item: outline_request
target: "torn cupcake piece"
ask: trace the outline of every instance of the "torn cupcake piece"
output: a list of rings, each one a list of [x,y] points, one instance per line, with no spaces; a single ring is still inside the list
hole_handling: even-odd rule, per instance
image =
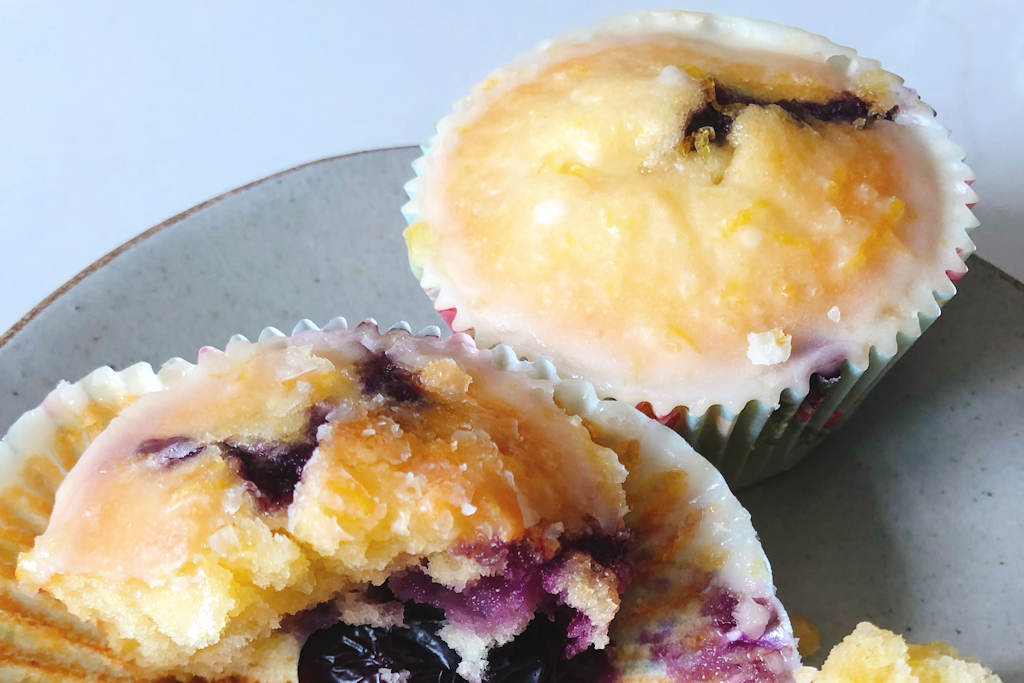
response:
[[[651,681],[696,674],[723,681],[746,675],[790,681],[798,663],[789,622],[774,597],[770,570],[747,515],[715,470],[676,434],[622,403],[599,400],[587,382],[559,380],[549,364],[520,362],[506,346],[480,352],[461,334],[447,340],[338,324],[321,331],[302,326],[290,337],[270,335],[256,345],[236,338],[224,352],[205,348],[196,367],[178,360],[156,374],[140,364],[120,373],[102,368],[76,384],[64,384],[14,425],[0,447],[4,469],[0,582],[17,603],[0,607],[0,627],[12,635],[0,673],[37,674],[42,671],[125,680],[233,676],[242,681],[462,680]]]
[[[613,451],[595,444],[584,426],[553,403],[551,382],[499,369],[463,335],[447,341],[363,325],[351,330],[310,331],[255,343],[234,339],[225,350],[203,349],[198,362],[167,388],[144,395],[121,412],[90,444],[59,487],[47,528],[18,562],[18,580],[59,599],[73,614],[97,624],[147,675],[206,676],[246,675],[256,643],[285,638],[284,619],[361,591],[389,590],[392,613],[409,602],[439,608],[445,624],[438,634],[459,654],[458,674],[473,682],[484,678],[489,650],[512,640],[535,618],[567,618],[572,627],[565,654],[605,645],[625,582],[625,472]],[[292,657],[282,662],[294,668],[299,642],[292,638]],[[589,549],[606,546],[613,550],[599,558]]]

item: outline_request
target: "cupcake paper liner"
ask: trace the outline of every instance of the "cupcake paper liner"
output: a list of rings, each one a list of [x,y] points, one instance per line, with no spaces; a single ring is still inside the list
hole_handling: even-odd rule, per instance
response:
[[[69,614],[60,603],[43,594],[31,594],[23,590],[14,579],[18,555],[31,548],[35,537],[44,531],[58,486],[86,447],[116,414],[144,393],[161,389],[165,382],[144,362],[117,373],[109,368],[100,368],[74,384],[62,383],[40,405],[17,420],[0,443],[0,680],[37,681],[135,681],[132,664],[108,648],[100,631]]]
[[[847,360],[833,377],[826,380],[816,380],[821,388],[800,397],[791,391],[784,392],[778,406],[769,406],[759,401],[750,401],[738,415],[729,414],[722,406],[716,406],[697,417],[680,408],[666,416],[653,416],[648,406],[643,406],[645,412],[680,433],[694,448],[719,469],[733,487],[742,488],[792,468],[850,416],[875,386],[918,338],[898,334],[896,353],[885,356],[872,347],[866,367],[858,368]],[[921,316],[922,334],[938,317]]]
[[[626,521],[649,546],[671,538],[671,548],[656,547],[659,564],[648,567],[646,578],[638,577],[624,596],[624,604],[635,609],[613,624],[614,663],[625,681],[665,680],[665,655],[652,649],[652,633],[678,634],[711,622],[706,607],[726,594],[733,602],[759,605],[771,614],[760,641],[780,679],[789,681],[799,664],[789,619],[774,595],[771,570],[746,511],[731,492],[719,473],[674,433],[624,403],[599,399],[591,384],[581,380],[562,380],[547,361],[524,362],[507,346],[499,345],[489,353],[496,367],[550,383],[557,403],[568,413],[585,421],[597,442],[617,449],[630,472],[625,487],[632,511]],[[103,366],[75,383],[62,382],[39,406],[20,417],[0,442],[0,679],[32,681],[126,681],[143,679],[128,661],[110,648],[98,629],[77,619],[45,593],[29,594],[14,579],[18,555],[32,547],[34,538],[45,530],[56,492],[66,473],[105,426],[141,395],[168,388],[193,365],[175,358],[156,372],[144,362],[118,372]],[[686,605],[662,614],[657,624],[645,618],[644,606],[673,595],[673,590],[686,598]],[[286,336],[276,328],[265,328],[259,339]],[[292,333],[321,329],[304,319]],[[337,318],[323,329],[348,328],[344,318]],[[438,337],[441,331],[431,326],[418,334]],[[676,586],[681,572],[694,581]],[[388,328],[411,331],[406,322]],[[472,346],[470,338],[463,336],[456,341]]]
[[[732,487],[744,487],[793,467],[855,410],[881,378],[939,316],[943,305],[957,292],[954,284],[966,271],[965,260],[975,249],[967,233],[979,224],[971,210],[978,198],[972,189],[973,173],[964,161],[965,152],[949,139],[949,131],[936,121],[935,112],[893,74],[882,72],[878,61],[860,56],[856,51],[797,28],[731,16],[678,11],[656,11],[621,15],[549,40],[494,71],[466,97],[453,103],[452,112],[436,123],[436,135],[421,146],[422,155],[411,163],[414,176],[404,187],[409,200],[401,209],[409,227],[422,218],[418,198],[422,176],[429,171],[436,142],[467,122],[486,93],[500,90],[555,46],[607,36],[629,37],[663,31],[720,41],[726,45],[773,51],[843,66],[848,75],[876,69],[891,81],[899,106],[896,122],[905,122],[930,151],[939,186],[947,190],[938,200],[942,205],[943,228],[939,238],[950,250],[951,258],[943,278],[921,278],[931,286],[917,286],[911,297],[918,313],[901,321],[891,336],[846,358],[837,372],[823,382],[810,375],[800,386],[791,386],[774,395],[749,396],[747,402],[732,406],[716,404],[697,414],[683,405],[654,405],[640,397],[636,407],[678,432],[702,455],[718,468]],[[503,340],[492,331],[479,329],[470,312],[460,309],[443,268],[410,252],[410,266],[435,307],[453,330],[471,332],[482,346]]]

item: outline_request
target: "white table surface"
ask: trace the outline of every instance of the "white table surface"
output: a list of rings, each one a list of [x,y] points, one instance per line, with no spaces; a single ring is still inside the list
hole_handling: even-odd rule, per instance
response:
[[[433,122],[490,69],[564,29],[647,4],[611,0],[456,2],[254,2],[219,1],[62,3],[30,0],[0,0],[0,293],[0,330],[5,329],[55,288],[113,247],[168,217],[235,186],[309,160],[360,149],[412,144],[430,136]],[[1016,277],[1024,280],[1024,215],[1019,164],[1024,148],[1024,6],[1007,0],[921,0],[917,2],[820,0],[762,3],[749,0],[690,2],[690,8],[755,16],[798,25],[859,49],[899,74],[929,102],[968,153],[982,200],[976,210],[983,227],[974,234],[981,255]]]

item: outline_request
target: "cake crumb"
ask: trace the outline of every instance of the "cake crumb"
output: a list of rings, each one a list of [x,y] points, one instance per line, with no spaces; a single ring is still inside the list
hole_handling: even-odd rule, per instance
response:
[[[759,333],[752,332],[747,335],[748,345],[747,356],[753,365],[773,365],[785,362],[789,359],[792,349],[792,337],[779,327],[768,331]]]
[[[827,312],[827,316],[832,322],[837,323],[840,321],[841,317],[840,309],[836,306],[832,306]]]
[[[908,644],[900,635],[862,621],[855,630],[832,649],[819,672],[814,673],[813,679],[798,677],[800,681],[811,680],[815,683],[860,683],[870,681],[886,681],[914,683],[1000,683],[1000,678],[980,663],[963,657],[948,643],[938,642],[920,645]]]

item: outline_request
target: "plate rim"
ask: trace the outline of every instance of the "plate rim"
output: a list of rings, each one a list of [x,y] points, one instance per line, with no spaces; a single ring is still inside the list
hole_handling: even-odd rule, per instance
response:
[[[122,254],[163,230],[176,224],[194,214],[228,198],[262,184],[314,166],[343,159],[379,152],[417,149],[417,145],[397,145],[393,146],[366,149],[319,158],[298,164],[259,178],[214,196],[190,207],[144,230],[118,245],[87,265],[46,296],[15,322],[0,337],[0,350],[5,346],[34,319],[87,277],[97,271]]]
[[[113,248],[83,268],[40,301],[6,330],[0,338],[0,350],[6,345],[33,320],[65,294],[86,278],[122,254],[158,233],[192,215],[230,197],[267,182],[317,165],[378,152],[418,149],[417,145],[396,145],[361,150],[314,159],[273,173],[221,193],[192,206],[137,234]],[[998,275],[1024,294],[1024,283],[974,252],[967,260],[977,260],[996,271]]]

